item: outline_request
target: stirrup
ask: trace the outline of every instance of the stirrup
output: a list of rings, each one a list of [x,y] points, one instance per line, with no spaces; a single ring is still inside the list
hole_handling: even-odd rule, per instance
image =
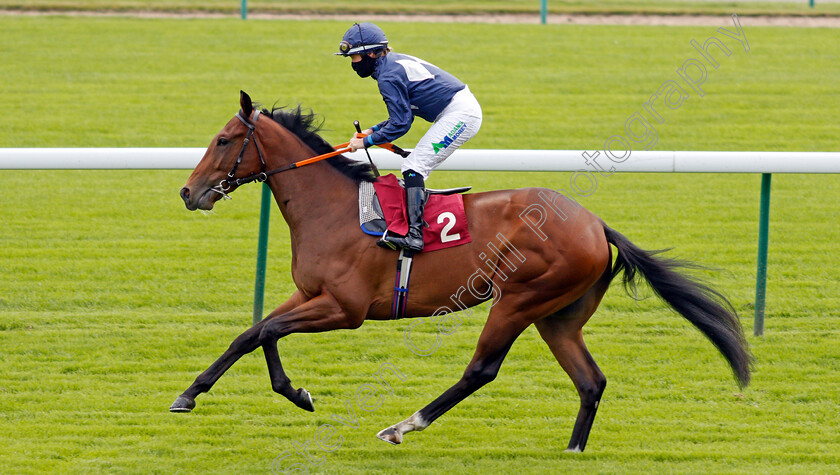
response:
[[[398,247],[393,243],[387,240],[387,236],[388,230],[386,229],[383,233],[381,237],[377,241],[377,245],[380,247],[386,248],[397,251]]]
[[[387,248],[393,250],[402,250],[408,253],[421,253],[425,247],[425,242],[422,242],[420,249],[416,249],[411,247],[407,245],[401,245],[396,242],[392,241],[387,238],[387,230],[378,241],[377,239],[377,243],[380,247]],[[402,237],[397,235],[393,238],[398,241],[402,240],[401,241],[406,244],[407,236]]]
[[[410,240],[408,236],[395,236],[393,241],[389,240],[384,240],[385,244],[389,246],[393,246],[394,250],[399,249],[403,250],[407,252],[416,253],[421,253],[425,247],[425,242],[420,241],[419,249],[411,245],[415,243],[409,242]]]

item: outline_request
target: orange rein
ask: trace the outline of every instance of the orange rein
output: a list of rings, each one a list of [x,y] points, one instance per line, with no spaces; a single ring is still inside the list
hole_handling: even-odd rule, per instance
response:
[[[320,161],[326,159],[351,151],[349,147],[349,142],[347,142],[334,147],[334,151],[296,162],[290,165],[289,168],[296,168]],[[398,154],[404,153],[404,151],[391,143],[384,143],[382,144],[377,144],[377,146]],[[361,138],[365,135],[357,134],[357,138]]]
[[[296,168],[320,161],[326,159],[339,155],[343,153],[350,152],[351,150],[348,146],[350,142],[335,147],[335,151],[313,157],[293,163],[291,168]]]

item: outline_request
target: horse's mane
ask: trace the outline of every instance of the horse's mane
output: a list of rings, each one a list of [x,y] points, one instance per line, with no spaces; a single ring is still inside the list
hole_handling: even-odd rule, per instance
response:
[[[273,106],[271,110],[263,108],[261,112],[294,134],[317,153],[321,154],[331,152],[335,149],[318,134],[323,124],[323,120],[312,111],[304,112],[299,104],[298,106],[288,109],[281,107]],[[325,160],[332,166],[357,183],[364,181],[372,182],[375,178],[370,164],[353,160],[341,155]]]

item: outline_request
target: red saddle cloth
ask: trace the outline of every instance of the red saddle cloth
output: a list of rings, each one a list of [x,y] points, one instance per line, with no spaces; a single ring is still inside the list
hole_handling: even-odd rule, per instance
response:
[[[428,252],[469,243],[471,239],[468,230],[462,195],[458,194],[447,195],[431,194],[424,211],[424,219],[430,226],[423,229],[424,245],[424,252]],[[377,178],[373,184],[383,212],[389,231],[404,236],[408,230],[405,193],[393,173]]]

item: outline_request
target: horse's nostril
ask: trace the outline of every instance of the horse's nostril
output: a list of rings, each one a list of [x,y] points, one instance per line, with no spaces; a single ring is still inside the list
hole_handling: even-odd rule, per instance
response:
[[[187,187],[183,187],[180,191],[180,195],[183,200],[186,201],[188,200],[190,196],[190,192],[188,188]]]

